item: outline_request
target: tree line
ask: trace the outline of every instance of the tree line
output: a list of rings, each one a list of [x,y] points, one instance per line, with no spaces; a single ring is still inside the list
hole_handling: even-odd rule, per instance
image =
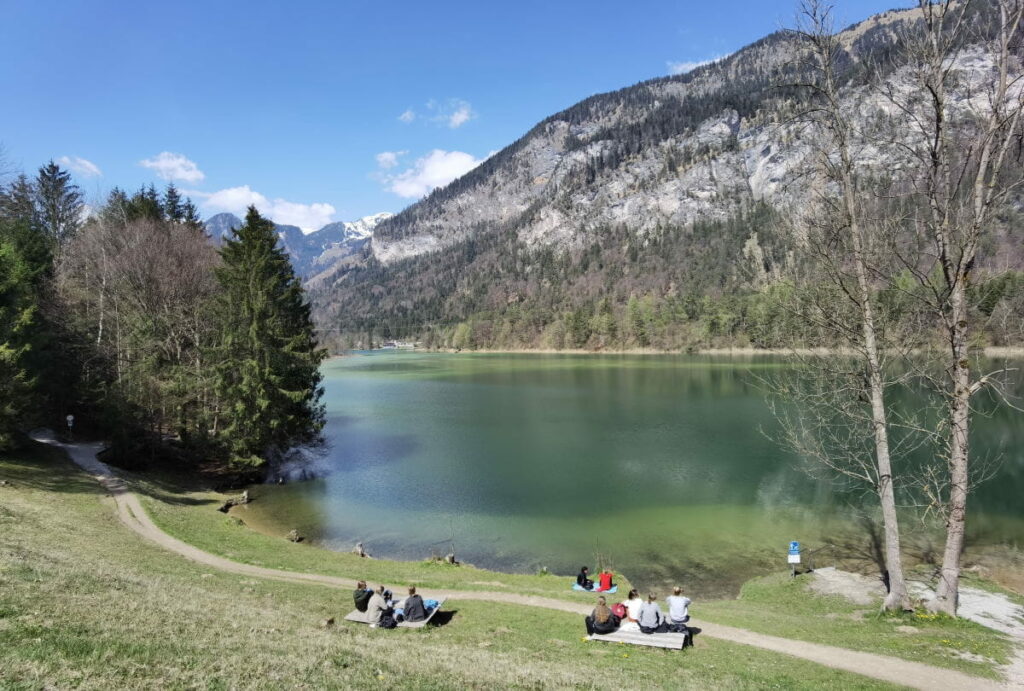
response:
[[[6,394],[0,413],[0,446],[9,446],[34,425],[62,427],[65,414],[74,414],[77,426],[111,440],[110,456],[119,465],[136,465],[160,456],[211,462],[240,473],[253,473],[297,445],[315,441],[324,421],[318,368],[325,355],[315,339],[309,308],[300,283],[278,242],[274,225],[251,207],[243,225],[219,249],[206,233],[194,204],[170,184],[160,193],[150,184],[131,194],[115,188],[101,205],[87,214],[82,195],[66,171],[50,161],[32,179],[22,173],[0,189],[0,381]]]

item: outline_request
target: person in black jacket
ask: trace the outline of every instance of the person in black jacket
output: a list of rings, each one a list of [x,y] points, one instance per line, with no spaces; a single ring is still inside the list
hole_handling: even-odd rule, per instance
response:
[[[611,610],[607,605],[604,596],[598,598],[597,605],[589,616],[585,618],[586,629],[588,634],[608,634],[617,630],[620,624],[620,619]]]
[[[356,610],[360,612],[367,612],[369,601],[373,593],[372,590],[368,589],[365,581],[359,581],[356,588],[353,592],[353,597]]]
[[[416,586],[409,586],[408,590],[409,594],[405,601],[402,616],[405,621],[412,622],[424,621],[427,617],[427,614],[423,599],[416,592]]]
[[[594,585],[593,581],[589,579],[589,571],[587,566],[583,566],[577,578],[577,584],[585,590],[592,590]]]

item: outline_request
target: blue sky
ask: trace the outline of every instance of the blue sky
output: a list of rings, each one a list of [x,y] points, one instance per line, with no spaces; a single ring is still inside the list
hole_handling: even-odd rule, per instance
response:
[[[50,158],[66,163],[90,198],[97,199],[116,185],[132,190],[151,181],[162,187],[169,180],[189,191],[205,216],[224,210],[239,211],[252,201],[278,221],[313,229],[331,220],[349,220],[380,211],[397,211],[522,135],[536,122],[594,93],[613,90],[734,51],[791,21],[796,3],[743,0],[656,2],[386,2],[300,0],[295,2],[1,0],[0,7],[0,138],[8,163],[30,172]],[[904,3],[895,0],[839,0],[841,25]]]

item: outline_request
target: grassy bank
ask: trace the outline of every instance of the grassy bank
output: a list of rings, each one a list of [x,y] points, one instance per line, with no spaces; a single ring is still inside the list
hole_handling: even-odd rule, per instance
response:
[[[674,687],[696,685],[724,688],[886,688],[868,679],[749,647],[698,638],[698,647],[681,653],[583,642],[580,617],[556,612],[469,602],[450,601],[451,616],[440,626],[419,630],[382,631],[348,623],[321,629],[322,619],[344,615],[349,603],[348,593],[318,587],[252,580],[210,571],[144,542],[119,522],[97,486],[52,450],[39,449],[0,461],[0,530],[5,537],[0,544],[0,687],[7,689],[68,688],[244,688],[267,687],[334,688],[440,688],[510,686]]]
[[[812,592],[809,583],[810,575],[802,575],[794,579],[785,573],[748,581],[737,600],[701,603],[701,616],[713,621],[776,636],[832,645],[919,661],[935,666],[957,669],[974,675],[998,678],[997,667],[1008,662],[1012,651],[1011,643],[1006,636],[971,621],[920,612],[882,614],[877,602],[869,606],[853,604],[846,597],[821,595]]]

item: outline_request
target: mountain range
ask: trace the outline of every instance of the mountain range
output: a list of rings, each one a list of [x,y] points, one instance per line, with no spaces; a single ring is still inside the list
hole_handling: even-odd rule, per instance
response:
[[[286,250],[298,275],[306,280],[365,248],[378,224],[391,217],[391,213],[383,212],[361,218],[352,222],[336,222],[328,224],[313,232],[306,234],[298,226],[275,224],[282,247]],[[205,223],[206,232],[218,243],[244,222],[233,213],[220,213],[208,219]]]
[[[796,238],[784,216],[809,198],[806,171],[814,153],[796,116],[804,106],[804,92],[792,85],[802,77],[794,35],[778,31],[722,59],[680,75],[654,79],[586,99],[546,119],[462,177],[376,225],[369,240],[323,257],[307,281],[317,321],[334,348],[366,346],[378,339],[402,338],[455,347],[524,348],[688,347],[727,344],[776,345],[782,319],[766,295],[790,269]],[[843,52],[840,62],[845,104],[862,124],[892,111],[877,87],[881,79],[899,86],[907,76],[898,56],[902,39],[920,20],[917,10],[895,10],[872,17],[837,33]],[[861,166],[878,172],[900,168],[899,147],[862,146],[857,150]],[[968,85],[991,74],[984,52],[968,45],[956,64]],[[954,98],[969,99],[970,88]]]

